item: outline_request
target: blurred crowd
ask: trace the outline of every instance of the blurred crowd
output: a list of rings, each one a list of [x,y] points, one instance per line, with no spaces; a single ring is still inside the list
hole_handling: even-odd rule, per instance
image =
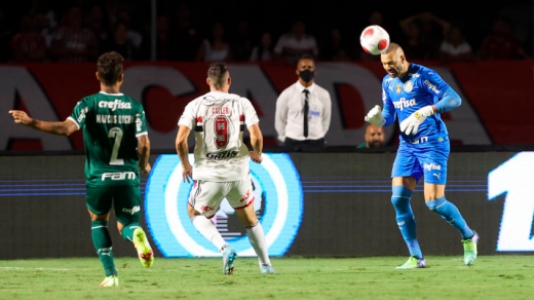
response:
[[[424,11],[400,16],[398,20],[385,17],[380,10],[371,11],[359,26],[350,30],[340,22],[320,22],[297,15],[280,30],[275,19],[270,22],[260,21],[262,26],[248,18],[224,18],[202,17],[210,8],[216,11],[218,7],[206,5],[202,10],[188,2],[175,1],[171,7],[159,6],[155,24],[156,46],[155,59],[169,61],[279,61],[294,64],[303,53],[311,54],[319,61],[379,61],[379,56],[372,56],[363,52],[358,43],[359,33],[366,25],[375,24],[383,26],[389,32],[393,40],[401,44],[410,60],[438,60],[444,63],[481,60],[509,60],[528,59],[532,57],[532,11],[512,1],[502,1],[485,25],[487,32],[476,32],[477,39],[465,33],[468,22],[457,18],[453,20],[440,16],[438,12]],[[126,60],[151,60],[152,56],[150,1],[123,0],[81,1],[34,1],[22,1],[16,13],[8,8],[1,8],[0,15],[0,62],[36,62],[57,61],[68,62],[93,61],[103,52],[114,50],[122,54]]]

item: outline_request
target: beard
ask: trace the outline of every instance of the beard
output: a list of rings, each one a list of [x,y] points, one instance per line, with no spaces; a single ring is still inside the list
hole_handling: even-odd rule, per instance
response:
[[[380,141],[373,141],[369,143],[369,148],[375,148],[380,147],[382,146],[382,142]]]

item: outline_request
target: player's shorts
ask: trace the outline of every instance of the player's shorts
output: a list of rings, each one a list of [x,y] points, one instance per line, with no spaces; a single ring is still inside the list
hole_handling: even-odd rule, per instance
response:
[[[141,197],[139,186],[124,185],[122,186],[103,186],[95,187],[87,186],[86,195],[86,203],[91,212],[98,215],[103,215],[109,212],[113,206],[116,218],[121,224],[126,225],[130,224],[134,222],[139,222],[140,218]]]
[[[242,209],[250,205],[254,202],[254,198],[251,179],[249,174],[246,179],[238,181],[224,182],[215,182],[196,180],[190,193],[189,200],[189,204],[198,212],[208,218],[212,218],[218,210],[225,197],[234,210]]]
[[[437,143],[428,143],[428,145],[419,145],[415,147],[407,143],[403,143],[399,146],[392,170],[391,177],[414,177],[418,182],[424,175],[424,183],[439,184],[445,185],[447,177],[447,166],[450,150],[450,146],[447,139],[447,142]]]

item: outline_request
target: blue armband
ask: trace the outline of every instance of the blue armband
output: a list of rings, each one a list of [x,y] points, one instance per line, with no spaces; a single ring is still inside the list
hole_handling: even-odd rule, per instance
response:
[[[461,105],[462,100],[461,99],[459,95],[450,87],[448,87],[443,94],[442,98],[435,105],[438,111],[436,112],[441,113],[443,113],[451,110]]]

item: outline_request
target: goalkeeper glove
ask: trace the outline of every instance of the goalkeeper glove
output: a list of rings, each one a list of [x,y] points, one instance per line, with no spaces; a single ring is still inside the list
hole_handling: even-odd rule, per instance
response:
[[[374,125],[379,127],[383,126],[386,122],[382,115],[381,109],[379,105],[377,105],[372,109],[371,109],[365,117],[364,120]]]
[[[407,118],[400,123],[400,130],[407,135],[414,135],[418,132],[418,128],[421,123],[424,122],[427,117],[432,115],[435,113],[431,104],[420,109],[413,113]]]

